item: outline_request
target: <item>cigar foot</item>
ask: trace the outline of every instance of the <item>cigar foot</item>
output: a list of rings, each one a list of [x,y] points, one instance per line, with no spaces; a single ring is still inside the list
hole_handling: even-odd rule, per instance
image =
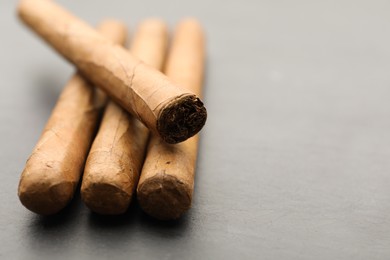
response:
[[[116,215],[125,213],[130,203],[131,198],[131,194],[126,193],[124,190],[112,184],[106,183],[94,183],[87,187],[82,187],[81,194],[82,199],[88,208],[94,212],[99,214],[106,215]]]
[[[175,177],[164,173],[160,173],[144,181],[137,191],[137,199],[142,209],[148,214],[158,219],[163,220],[176,219],[178,218],[191,207],[191,198],[192,196],[191,191],[192,189]]]
[[[28,181],[25,182],[22,180],[19,186],[19,190],[18,195],[21,202],[26,208],[38,214],[45,215],[51,215],[57,213],[64,208],[72,200],[76,183],[70,182],[63,182],[55,184],[50,180],[46,178],[36,182]],[[30,183],[26,185],[25,183]]]
[[[193,136],[201,130],[205,123],[207,118],[207,112],[201,100],[194,95],[184,95],[168,103],[162,111],[157,123],[157,129],[160,134],[162,139],[168,143],[175,144],[183,141]]]

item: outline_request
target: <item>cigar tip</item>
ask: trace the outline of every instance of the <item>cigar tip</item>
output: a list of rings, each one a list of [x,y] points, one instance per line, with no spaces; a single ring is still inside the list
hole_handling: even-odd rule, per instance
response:
[[[121,188],[109,183],[93,183],[86,185],[83,183],[81,190],[81,197],[86,206],[92,211],[99,214],[106,215],[116,215],[125,213],[131,201],[132,196]]]
[[[122,45],[126,42],[127,34],[127,25],[120,21],[115,19],[107,18],[100,23],[97,28],[98,28],[99,32],[107,38],[114,42],[118,43]]]
[[[184,95],[168,103],[163,109],[157,121],[157,130],[162,138],[165,142],[173,144],[181,142],[193,136],[199,132],[205,124],[207,117],[207,112],[201,100],[196,96],[191,94],[189,95]]]
[[[137,199],[142,209],[149,215],[161,220],[166,220],[177,219],[191,207],[192,193],[190,187],[175,177],[164,173],[159,173],[150,178],[146,179],[137,190]]]
[[[190,26],[190,25],[192,26],[201,27],[200,23],[198,19],[194,17],[187,17],[183,18],[179,23],[179,27],[181,25],[186,25]]]
[[[22,17],[23,13],[23,11],[26,0],[20,0],[16,8],[16,14],[20,17]]]
[[[164,20],[156,17],[152,17],[144,20],[139,24],[139,27],[147,27],[156,28],[160,29],[161,27],[166,28],[167,26]]]
[[[67,206],[73,197],[74,192],[76,184],[72,182],[54,182],[49,178],[41,178],[39,179],[34,176],[34,180],[28,177],[29,176],[25,176],[21,179],[18,190],[18,195],[21,202],[25,207],[31,211],[41,215],[51,215],[57,213]]]
[[[121,21],[117,19],[113,18],[104,18],[106,19],[102,20],[98,26],[99,27],[103,26],[107,26],[110,27],[111,25],[116,26],[125,26],[125,24]]]

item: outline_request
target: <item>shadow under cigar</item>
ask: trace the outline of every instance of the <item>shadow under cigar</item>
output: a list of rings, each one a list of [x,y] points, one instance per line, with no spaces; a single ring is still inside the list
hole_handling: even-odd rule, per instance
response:
[[[57,229],[65,228],[73,224],[71,223],[77,221],[77,216],[80,213],[82,206],[80,195],[77,188],[76,194],[71,201],[64,209],[57,213],[53,215],[45,216],[37,215],[32,224],[31,227],[40,230],[44,231],[46,229],[54,229],[59,228]]]
[[[150,216],[143,212],[138,203],[135,203],[139,211],[138,220],[140,229],[144,232],[152,236],[153,237],[162,238],[170,240],[174,240],[179,239],[190,234],[187,233],[192,229],[189,228],[190,224],[190,213],[188,212],[178,219],[165,221],[156,219]]]
[[[135,197],[129,208],[124,214],[111,216],[109,215],[101,215],[91,212],[89,218],[89,223],[91,228],[111,228],[135,225],[152,230],[153,229],[184,229],[187,223],[185,216],[177,220],[165,221],[161,221],[151,217],[144,213],[138,204]]]
[[[128,226],[134,224],[136,217],[138,213],[137,211],[138,209],[134,207],[134,203],[132,203],[129,208],[124,214],[118,215],[101,215],[90,211],[89,216],[89,226],[92,228],[111,228]]]
[[[179,219],[174,221],[160,221],[146,215],[141,209],[136,202],[133,202],[127,212],[118,216],[103,216],[93,213],[84,206],[80,198],[79,191],[69,206],[59,213],[55,215],[43,217],[37,215],[26,227],[26,232],[25,236],[28,240],[28,246],[33,255],[37,256],[41,256],[45,259],[53,259],[65,254],[75,246],[75,241],[81,241],[83,247],[90,248],[95,248],[95,245],[99,245],[103,248],[110,248],[115,251],[120,252],[126,252],[132,245],[136,248],[143,245],[145,239],[149,241],[159,241],[158,245],[162,248],[186,237],[191,237],[191,230],[190,226],[191,220],[190,216],[186,215]],[[140,241],[140,234],[142,238]]]
[[[26,227],[26,231],[24,237],[26,237],[28,242],[26,246],[28,247],[31,253],[31,256],[35,256],[44,259],[58,259],[58,254],[63,254],[70,248],[73,246],[72,242],[77,235],[83,223],[80,220],[82,212],[82,204],[79,193],[78,191],[75,196],[67,207],[55,215],[45,216],[36,215],[31,219],[29,219],[30,223]],[[31,258],[35,260],[39,258]]]
[[[121,215],[113,216],[104,216],[93,213],[90,213],[89,218],[89,230],[94,236],[91,237],[106,235],[105,240],[110,238],[115,241],[122,240],[122,241],[131,240],[132,236],[137,233],[143,233],[151,237],[166,238],[177,239],[185,235],[189,223],[185,215],[178,220],[168,221],[160,221],[149,216],[144,213],[138,204],[135,197],[128,210],[128,211]]]
[[[180,218],[175,220],[164,220],[166,221],[156,219],[150,216],[143,212],[142,211],[137,202],[137,207],[139,208],[140,212],[139,221],[141,225],[158,229],[185,229],[188,223],[186,214]]]

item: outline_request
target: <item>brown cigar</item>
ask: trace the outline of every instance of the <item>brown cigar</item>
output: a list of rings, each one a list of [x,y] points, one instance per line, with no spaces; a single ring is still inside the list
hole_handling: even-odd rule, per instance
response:
[[[137,197],[140,205],[145,212],[154,217],[162,220],[175,219],[179,217],[190,208],[192,199],[198,142],[198,137],[197,135],[192,138],[179,144],[174,145],[166,144],[158,136],[153,136],[150,141],[146,157],[137,189]],[[192,19],[188,19],[181,22],[177,27],[168,59],[166,67],[166,75],[175,81],[186,87],[198,95],[201,95],[201,90],[203,78],[205,49],[203,32],[198,22]]]
[[[107,107],[97,136],[94,141],[86,163],[81,189],[81,196],[86,205],[93,211],[100,214],[106,214],[111,215],[124,213],[127,209],[131,201],[133,194],[138,183],[140,172],[144,158],[149,131],[145,126],[113,102],[110,102]],[[151,19],[142,23],[139,27],[136,33],[130,50],[133,55],[157,69],[161,69],[163,64],[167,47],[168,37],[167,29],[165,23],[159,20]]]
[[[70,61],[74,63],[85,77],[102,89],[114,100],[126,110],[142,121],[151,131],[159,135],[165,141],[169,143],[178,143],[196,134],[204,125],[207,115],[205,107],[199,98],[190,91],[175,84],[161,72],[135,58],[126,49],[108,41],[88,25],[51,1],[45,0],[21,0],[19,7],[19,14],[22,20],[59,52]]]
[[[45,215],[57,213],[67,205],[73,196],[83,170],[85,161],[107,99],[105,94],[99,90],[94,88],[78,74],[75,74],[64,88],[38,142],[26,164],[20,180],[18,192],[20,200],[25,207],[36,213]],[[102,23],[99,28],[102,34],[114,42],[123,44],[126,37],[126,27],[121,23],[109,20]]]

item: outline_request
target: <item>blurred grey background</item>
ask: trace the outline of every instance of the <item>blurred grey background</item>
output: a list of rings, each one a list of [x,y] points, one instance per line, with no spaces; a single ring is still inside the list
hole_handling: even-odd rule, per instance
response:
[[[244,1],[161,1],[153,0],[131,1],[62,0],[58,2],[93,25],[106,17],[117,18],[127,23],[131,32],[143,18],[158,17],[165,19],[172,27],[183,17],[196,16],[207,31],[208,55],[205,101],[210,116],[201,136],[193,207],[180,221],[164,223],[157,222],[143,214],[135,202],[128,213],[118,218],[103,218],[90,213],[77,197],[63,213],[51,218],[42,218],[31,213],[19,203],[16,193],[19,176],[38,138],[63,86],[72,73],[74,68],[17,21],[16,1],[0,0],[0,163],[1,167],[0,198],[0,259],[7,259],[250,259],[390,259],[390,1],[303,1]]]

